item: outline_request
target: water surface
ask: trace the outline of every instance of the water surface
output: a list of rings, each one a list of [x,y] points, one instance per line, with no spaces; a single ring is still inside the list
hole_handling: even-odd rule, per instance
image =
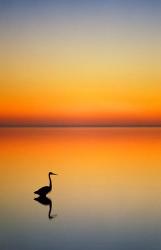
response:
[[[60,250],[82,250],[86,249],[97,250],[134,250],[146,250],[161,249],[161,132],[161,128],[0,128],[0,180],[1,186],[0,196],[1,200],[0,213],[0,249],[5,250],[34,250],[38,249],[43,250],[49,249]],[[55,217],[49,220],[48,215],[49,205],[45,206],[34,200],[35,196],[33,192],[38,188],[48,184],[48,171],[56,172],[59,176],[53,176],[53,190],[48,196],[52,203],[51,215]]]

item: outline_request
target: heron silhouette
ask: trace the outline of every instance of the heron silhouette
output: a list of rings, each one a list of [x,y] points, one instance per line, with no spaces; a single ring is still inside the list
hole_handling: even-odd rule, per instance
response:
[[[57,216],[55,213],[53,216],[51,215],[52,207],[52,200],[49,198],[45,196],[40,196],[33,199],[43,205],[48,206],[49,206],[48,218],[51,219],[55,218]]]
[[[34,193],[40,196],[44,197],[52,190],[52,186],[51,175],[58,175],[56,174],[51,172],[50,171],[48,175],[49,179],[49,186],[46,186],[42,187],[36,191]]]

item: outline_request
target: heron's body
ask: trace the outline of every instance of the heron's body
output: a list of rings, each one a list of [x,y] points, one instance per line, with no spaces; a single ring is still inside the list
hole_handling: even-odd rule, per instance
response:
[[[46,196],[52,189],[52,183],[50,175],[57,175],[51,172],[50,171],[48,175],[49,177],[49,186],[45,186],[41,188],[34,192],[34,193],[39,195],[40,196]]]
[[[36,194],[37,194],[41,196],[45,196],[47,194],[51,191],[51,188],[49,186],[45,186],[41,188],[34,192]]]

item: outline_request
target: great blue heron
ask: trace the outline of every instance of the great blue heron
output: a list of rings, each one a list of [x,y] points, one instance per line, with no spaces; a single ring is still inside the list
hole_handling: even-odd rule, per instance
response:
[[[45,186],[41,188],[34,192],[34,193],[39,195],[40,196],[45,196],[52,190],[52,186],[51,175],[58,175],[56,174],[51,172],[50,171],[48,175],[49,179],[49,186]]]

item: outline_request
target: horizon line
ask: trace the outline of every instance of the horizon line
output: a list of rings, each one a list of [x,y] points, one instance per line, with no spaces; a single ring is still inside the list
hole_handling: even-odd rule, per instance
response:
[[[161,124],[129,124],[125,125],[117,124],[110,125],[106,124],[105,125],[99,124],[100,125],[90,124],[75,125],[69,124],[70,125],[64,124],[60,124],[56,125],[52,124],[18,124],[0,124],[0,128],[82,128],[80,127],[85,128],[119,128],[140,128],[138,127],[143,128],[145,127],[150,128],[161,128]]]

